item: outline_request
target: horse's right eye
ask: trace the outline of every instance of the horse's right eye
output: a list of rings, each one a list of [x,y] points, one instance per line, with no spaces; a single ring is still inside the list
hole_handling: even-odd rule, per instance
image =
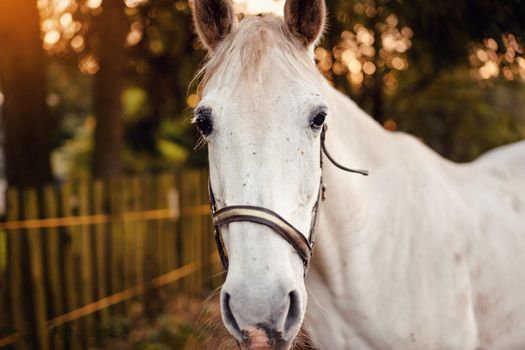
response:
[[[323,127],[326,117],[327,114],[326,111],[320,111],[313,117],[311,123],[311,127],[314,129],[319,130]]]
[[[200,133],[204,136],[206,136],[210,135],[213,130],[213,123],[211,117],[211,112],[209,109],[205,108],[206,109],[201,109],[197,111],[196,116],[194,119],[193,124],[195,124]]]

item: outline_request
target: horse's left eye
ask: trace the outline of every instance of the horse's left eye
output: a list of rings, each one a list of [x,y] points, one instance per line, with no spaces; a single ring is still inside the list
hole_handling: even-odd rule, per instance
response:
[[[313,129],[320,130],[324,124],[326,118],[326,114],[327,115],[325,111],[320,111],[322,112],[319,112],[313,117],[311,122],[311,126]]]
[[[206,117],[197,117],[196,121],[195,119],[195,124],[200,132],[204,135],[202,136],[207,136],[212,133],[213,127],[212,123],[210,119]]]
[[[211,111],[210,110],[206,108],[207,109],[202,109],[198,111],[196,116],[193,122],[196,126],[197,128],[203,136],[207,136],[210,135],[213,130],[213,123],[210,115]]]

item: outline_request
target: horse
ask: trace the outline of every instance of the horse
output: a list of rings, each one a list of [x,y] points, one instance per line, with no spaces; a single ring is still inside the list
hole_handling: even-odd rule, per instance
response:
[[[196,33],[209,54],[199,74],[201,99],[192,119],[208,146],[211,203],[218,247],[228,272],[219,296],[223,324],[243,349],[290,349],[303,323],[314,349],[525,349],[525,173],[525,141],[494,149],[471,163],[457,164],[443,158],[414,137],[401,132],[386,131],[353,102],[330,85],[316,68],[313,51],[324,31],[326,11],[324,0],[286,0],[283,16],[267,14],[237,19],[230,0],[194,0],[192,8]],[[368,177],[342,171],[351,165],[371,170]],[[312,257],[313,233],[317,233],[315,252]]]

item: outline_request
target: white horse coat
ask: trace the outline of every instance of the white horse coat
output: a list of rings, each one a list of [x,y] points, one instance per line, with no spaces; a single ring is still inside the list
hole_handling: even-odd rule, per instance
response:
[[[329,128],[328,147],[342,163],[362,165],[371,171],[368,178],[350,176],[328,165],[325,171],[329,195],[322,208],[316,250],[306,284],[310,295],[308,313],[309,331],[318,347],[324,349],[524,349],[525,343],[525,141],[505,146],[489,152],[470,164],[456,164],[442,158],[412,136],[385,131],[346,97],[330,87],[326,91],[332,113]]]

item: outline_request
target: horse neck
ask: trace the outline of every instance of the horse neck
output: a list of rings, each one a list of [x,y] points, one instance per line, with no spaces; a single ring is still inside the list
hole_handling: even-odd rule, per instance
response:
[[[383,167],[387,161],[390,153],[395,146],[391,134],[385,130],[365,112],[350,99],[333,88],[328,86],[327,93],[330,113],[331,117],[328,121],[328,129],[326,139],[326,144],[329,151],[338,162],[350,168],[370,170],[371,176],[364,176],[343,171],[333,166],[330,162],[326,161],[324,172],[326,176],[327,185],[335,186],[338,192],[353,200],[341,202],[347,207],[348,205],[357,206],[367,205],[370,179],[375,177],[377,170]]]
[[[335,148],[332,152],[336,154],[340,159],[347,160],[350,167],[362,168],[366,166],[371,167],[382,162],[385,154],[384,150],[382,146],[391,140],[390,134],[387,132],[375,121],[349,98],[330,86],[326,89],[329,102],[329,108],[333,118],[329,122],[328,142],[333,144]]]
[[[365,227],[369,217],[371,201],[370,197],[371,181],[385,161],[384,149],[391,141],[390,135],[378,124],[347,97],[330,87],[326,95],[329,106],[330,115],[326,140],[326,147],[333,157],[340,163],[351,168],[366,169],[370,171],[370,176],[366,177],[358,174],[349,173],[339,169],[325,159],[323,170],[324,181],[327,186],[327,200],[322,203],[320,224],[313,267],[321,276],[326,284],[332,284],[336,286],[344,286],[338,281],[329,281],[335,276],[331,273],[340,262],[343,266],[349,250],[355,249],[365,240],[369,241]]]

